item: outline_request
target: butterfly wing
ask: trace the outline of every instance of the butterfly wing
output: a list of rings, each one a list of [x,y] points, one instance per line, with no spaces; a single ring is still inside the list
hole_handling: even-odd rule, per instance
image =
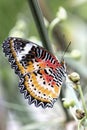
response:
[[[63,83],[63,79],[65,76],[65,66],[58,61],[53,55],[46,50],[32,42],[19,38],[13,38],[11,37],[9,38],[3,42],[3,50],[5,54],[8,58],[9,62],[11,63],[11,67],[15,70],[15,72],[19,77],[20,79],[19,86],[21,93],[24,93],[25,98],[29,99],[29,104],[30,104],[34,103],[37,107],[41,106],[44,108],[49,107],[53,107],[54,102],[56,101],[58,97],[60,92],[61,84]]]

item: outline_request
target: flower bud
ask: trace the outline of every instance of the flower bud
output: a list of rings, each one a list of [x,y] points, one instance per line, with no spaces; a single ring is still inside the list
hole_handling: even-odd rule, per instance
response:
[[[74,72],[69,75],[68,76],[71,81],[75,83],[79,81],[80,79],[80,75],[78,73]]]
[[[79,118],[79,120],[83,118],[85,116],[85,112],[81,110],[77,109],[76,112],[76,116],[78,120]]]
[[[72,58],[77,59],[77,60],[81,58],[81,52],[78,50],[73,50],[70,54]]]
[[[69,100],[65,99],[63,102],[63,106],[66,108],[73,107],[75,106],[75,101],[73,100]]]

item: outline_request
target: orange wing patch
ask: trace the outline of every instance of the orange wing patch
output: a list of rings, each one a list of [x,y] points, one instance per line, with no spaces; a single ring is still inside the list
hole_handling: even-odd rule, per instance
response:
[[[7,57],[10,63],[12,68],[14,69],[16,74],[18,75],[20,80],[19,83],[20,92],[23,93],[24,93],[25,98],[28,99],[30,105],[31,104],[35,104],[36,107],[42,106],[43,108],[52,107],[56,101],[60,93],[62,82],[63,84],[63,80],[66,76],[66,70],[64,62],[61,62],[61,63],[56,59],[57,58],[43,48],[30,41],[19,38],[9,37],[8,39],[3,42],[3,51]]]

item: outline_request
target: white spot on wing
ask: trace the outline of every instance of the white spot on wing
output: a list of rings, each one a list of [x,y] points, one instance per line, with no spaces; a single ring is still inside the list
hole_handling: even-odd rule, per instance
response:
[[[38,46],[32,43],[28,43],[30,44],[26,44],[26,46],[25,46],[23,51],[17,53],[17,60],[20,61],[24,55],[25,57],[26,53],[27,55],[28,53],[31,49],[33,46]]]

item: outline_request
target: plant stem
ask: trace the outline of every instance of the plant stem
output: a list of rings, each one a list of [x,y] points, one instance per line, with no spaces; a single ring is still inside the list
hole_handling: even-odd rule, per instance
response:
[[[81,85],[79,83],[78,88],[82,102],[83,108],[85,112],[87,118],[87,112],[86,105],[84,100],[83,91],[82,93]]]
[[[80,129],[82,122],[87,118],[85,117],[79,121],[78,126],[78,130],[80,130]],[[84,125],[83,127],[85,128]]]
[[[39,6],[38,0],[28,0],[29,5],[31,9],[33,16],[34,19],[38,30],[40,36],[43,43],[43,45],[46,49],[52,53],[53,53],[53,50],[49,40],[46,28],[44,24],[42,12]],[[67,120],[66,118],[67,122],[70,118],[69,117],[69,115],[66,109],[63,107],[64,112],[65,112]],[[62,39],[62,40],[60,41],[64,41],[63,38],[61,38],[60,33],[59,33],[58,37],[59,35],[58,39]],[[51,29],[54,28],[54,25],[51,25],[52,28]],[[58,22],[57,20],[56,24],[56,26]],[[61,94],[59,95],[62,97],[63,97]],[[52,32],[50,29],[50,33]],[[60,42],[63,43],[64,46],[64,42]]]
[[[43,43],[43,46],[48,50],[51,52],[52,52],[52,48],[49,40],[46,28],[44,22],[42,12],[39,5],[38,0],[28,0],[29,5],[31,9],[33,16],[34,19],[39,33],[41,39]]]

